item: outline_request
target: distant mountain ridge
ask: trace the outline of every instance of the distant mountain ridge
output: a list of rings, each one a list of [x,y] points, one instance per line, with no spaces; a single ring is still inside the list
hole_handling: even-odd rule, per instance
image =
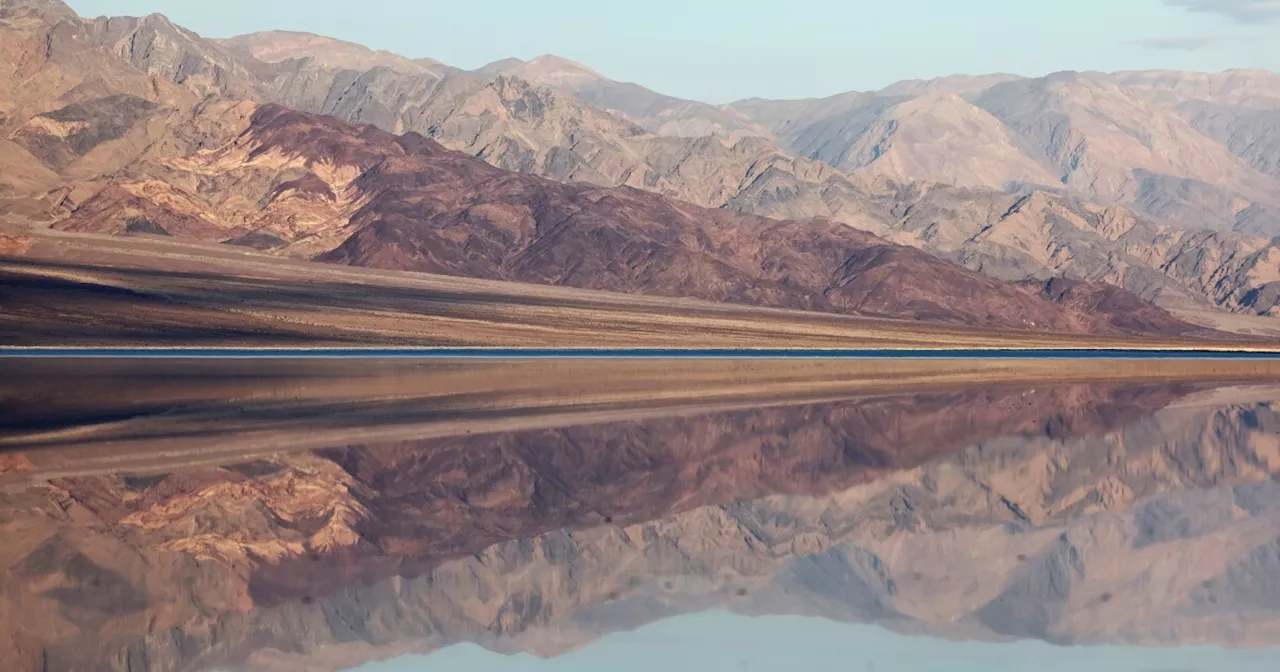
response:
[[[901,82],[876,92],[853,92],[823,99],[784,101],[756,99],[717,106],[665,96],[635,84],[612,81],[583,65],[547,54],[527,62],[512,58],[481,68],[476,74],[513,77],[568,94],[592,106],[615,113],[661,136],[768,137],[789,151],[849,171],[866,171],[904,181],[924,181],[1004,189],[1013,183],[1069,188],[1082,194],[1134,206],[1149,215],[1186,227],[1237,230],[1249,233],[1280,233],[1275,153],[1239,136],[1245,130],[1268,129],[1265,111],[1280,109],[1280,77],[1260,71],[1230,71],[1216,76],[1193,73],[1057,73],[1037,79],[998,75]],[[272,37],[258,35],[238,39],[257,39],[264,45],[253,54],[270,57]],[[1255,95],[1223,94],[1222,90],[1242,88],[1257,90]],[[1207,116],[1203,106],[1208,104],[1227,108]],[[965,149],[949,144],[960,139],[973,144]],[[1201,195],[1179,195],[1189,189],[1201,191]],[[1246,208],[1230,203],[1243,198]]]

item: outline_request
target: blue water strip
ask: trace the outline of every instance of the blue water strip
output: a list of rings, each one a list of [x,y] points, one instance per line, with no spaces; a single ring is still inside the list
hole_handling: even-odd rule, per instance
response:
[[[1145,359],[1168,360],[1204,359],[1223,360],[1280,360],[1280,352],[1250,352],[1195,350],[1035,350],[994,350],[990,349],[934,350],[859,349],[843,350],[817,349],[780,350],[772,349],[687,349],[665,348],[650,349],[584,348],[473,348],[461,347],[417,348],[143,348],[0,347],[0,358],[213,358],[236,359],[259,358],[450,358],[543,359],[568,358],[661,359],[1036,359]]]

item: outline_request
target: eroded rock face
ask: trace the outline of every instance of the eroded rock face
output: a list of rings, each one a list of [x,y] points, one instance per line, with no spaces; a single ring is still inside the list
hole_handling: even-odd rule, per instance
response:
[[[251,669],[338,668],[378,657],[465,641],[549,655],[609,632],[677,613],[720,605],[746,612],[801,613],[882,623],[905,629],[1087,641],[1262,643],[1274,629],[1274,613],[1243,600],[1262,586],[1267,545],[1275,543],[1273,475],[1280,466],[1275,413],[1266,391],[1079,385],[952,392],[371,446],[348,446],[218,467],[189,466],[164,473],[65,477],[41,486],[6,488],[0,512],[7,543],[1,554],[5,669],[178,669],[201,670],[246,661]],[[1142,580],[1144,567],[1199,560],[1168,586]],[[1012,616],[1043,602],[1046,585],[1058,592],[1038,620]],[[4,468],[31,473],[17,455]]]
[[[30,238],[21,236],[16,236],[0,235],[0,254],[19,256],[29,248],[32,242]]]
[[[72,105],[37,116],[15,134],[14,140],[47,165],[56,169],[64,168],[102,144],[120,138],[138,123],[155,111],[157,105],[144,99],[126,95],[116,95]]]

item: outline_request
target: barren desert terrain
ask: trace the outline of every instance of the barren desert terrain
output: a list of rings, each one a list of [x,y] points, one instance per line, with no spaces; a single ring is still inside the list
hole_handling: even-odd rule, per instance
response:
[[[1204,330],[1185,336],[1091,335],[981,328],[924,321],[871,318],[418,273],[384,271],[284,259],[234,247],[143,236],[116,237],[49,231],[30,231],[8,235],[0,256],[1,344],[12,346],[440,346],[693,348],[938,349],[1029,348],[1205,350],[1276,350],[1276,341]]]

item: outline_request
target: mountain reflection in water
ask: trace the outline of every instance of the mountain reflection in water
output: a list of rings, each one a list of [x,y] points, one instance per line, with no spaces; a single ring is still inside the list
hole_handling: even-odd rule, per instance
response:
[[[837,647],[811,644],[819,632],[881,653],[848,658],[850,669],[912,669],[897,651],[932,652],[954,670],[1014,663],[1046,643],[1120,646],[1066,650],[1076,666],[1109,669],[1242,669],[1279,660],[1280,580],[1280,371],[1267,362],[1193,366],[1148,362],[1103,365],[967,362],[415,362],[378,363],[0,361],[0,630],[0,670],[91,670],[588,669],[672,633],[707,633],[698,641],[748,643],[686,669],[769,669],[767,659],[820,668]],[[1137,647],[1226,646],[1177,652]],[[648,667],[681,665],[656,653]],[[712,646],[687,655],[716,656]]]

